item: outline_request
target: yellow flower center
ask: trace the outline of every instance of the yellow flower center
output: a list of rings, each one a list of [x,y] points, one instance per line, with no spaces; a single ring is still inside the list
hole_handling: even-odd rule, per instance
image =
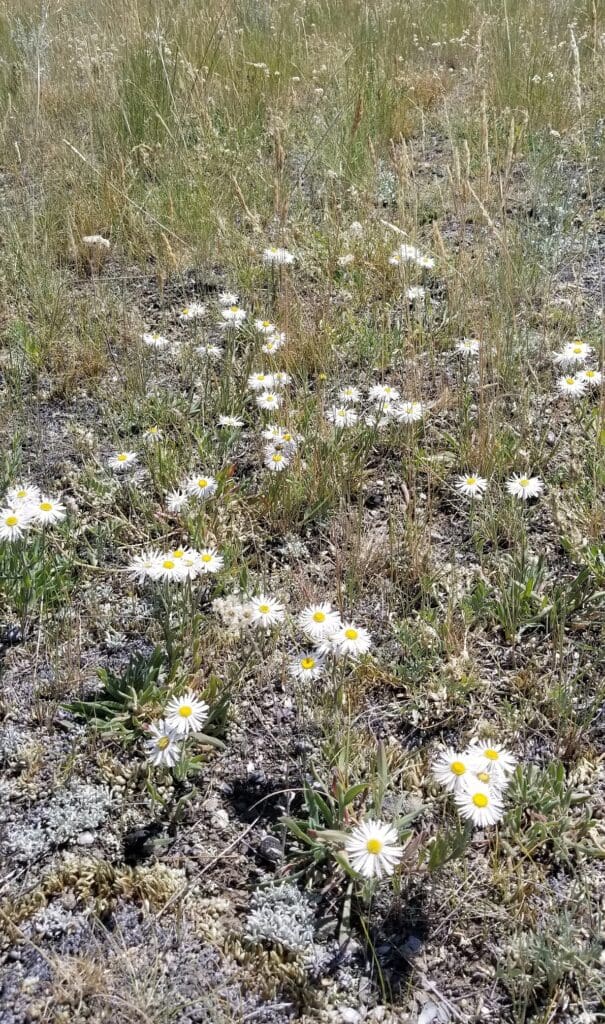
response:
[[[580,354],[584,351],[582,345],[575,345],[572,350],[574,354]]]
[[[477,773],[477,778],[482,782],[486,784],[490,783],[490,777],[488,772],[483,771]]]
[[[49,502],[42,502],[39,507],[41,511],[47,512],[52,511],[53,505]]]
[[[197,484],[199,488],[203,489],[207,487],[208,485],[208,481],[207,479],[201,478],[202,479],[198,479]]]
[[[262,604],[261,606],[260,604],[258,609],[261,614],[268,614],[270,611],[270,606],[266,604]]]
[[[189,307],[184,307],[182,311],[185,315],[189,313],[190,310]]]
[[[190,705],[182,705],[179,709],[179,716],[186,718],[190,717],[194,711]]]
[[[234,313],[238,312],[238,308],[236,305],[232,305],[230,308],[230,310],[233,314]]]
[[[306,657],[301,660],[300,665],[303,670],[309,670],[315,667],[315,660],[311,657]]]
[[[466,482],[466,484],[470,486],[474,486],[477,482],[477,478],[475,477],[467,477]]]
[[[373,855],[377,855],[381,853],[384,844],[380,839],[376,838],[370,838],[366,843],[367,852]]]
[[[475,806],[479,808],[484,808],[488,806],[489,800],[487,795],[483,793],[475,793],[472,797],[472,801]]]
[[[527,477],[524,477],[520,478],[519,483],[522,487],[527,487],[529,483],[529,479]]]
[[[352,641],[357,639],[359,634],[357,630],[353,628],[345,629],[345,636],[348,640],[352,640]]]
[[[450,764],[450,768],[453,774],[457,776],[463,775],[466,771],[466,767],[463,762],[459,761],[455,761]]]
[[[17,496],[20,500],[27,497],[27,491],[23,489],[17,492]]]
[[[207,553],[205,553],[201,555],[201,561],[205,563],[208,563],[212,561],[212,555]]]
[[[13,515],[6,517],[5,523],[7,527],[15,527],[18,523],[18,517]]]
[[[595,375],[595,371],[593,370],[586,370],[585,372],[585,376],[592,379]]]
[[[263,327],[267,327],[271,326],[271,324],[270,322],[265,320],[266,321],[262,321],[262,325]]]
[[[500,755],[498,751],[492,748],[489,748],[484,751],[484,756],[488,759],[492,761],[498,760]]]
[[[171,570],[175,568],[175,564],[173,560],[167,559],[168,560],[164,560],[162,564],[164,569],[169,570]]]
[[[172,558],[177,559],[184,557],[184,551],[181,549],[177,549],[172,552]]]
[[[571,386],[572,385],[575,383],[575,379],[572,375],[571,377],[566,377],[565,379],[567,384]]]
[[[117,455],[117,461],[119,462],[123,462],[127,461],[128,456],[124,453],[121,453]]]
[[[282,455],[278,453],[274,453],[272,456],[272,461],[275,463],[279,463],[282,461],[283,457]]]
[[[317,623],[323,623],[326,619],[326,614],[322,611],[316,611],[312,617],[313,621]]]
[[[170,738],[168,736],[164,736],[157,740],[156,745],[158,749],[163,751],[169,746],[170,742]]]

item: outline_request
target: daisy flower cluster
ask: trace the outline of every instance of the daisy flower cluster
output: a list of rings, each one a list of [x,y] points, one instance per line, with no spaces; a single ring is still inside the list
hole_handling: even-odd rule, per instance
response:
[[[6,492],[0,514],[0,540],[12,542],[18,540],[33,526],[40,526],[44,527],[56,524],[64,519],[67,513],[65,507],[60,500],[43,494],[37,485],[24,482],[14,485]]]
[[[199,699],[193,691],[188,690],[184,695],[171,697],[165,708],[164,717],[152,723],[148,728],[147,757],[153,767],[165,766],[171,769],[182,758],[185,740],[190,736],[200,732],[208,717],[210,708],[205,701]]]
[[[597,368],[585,368],[585,364],[594,354],[593,347],[579,339],[575,340],[566,344],[563,349],[555,353],[553,357],[555,364],[566,371],[557,379],[557,388],[560,394],[567,397],[574,398],[582,397],[591,389],[600,388],[602,381],[602,372]]]
[[[154,549],[146,551],[135,557],[128,569],[136,581],[141,583],[147,580],[156,581],[170,581],[180,582],[218,573],[224,566],[224,558],[213,546],[199,550],[189,547],[185,547],[162,552]]]
[[[394,266],[403,266],[406,264],[412,264],[422,269],[433,269],[435,263],[434,259],[423,254],[416,246],[408,244],[402,244],[397,250],[393,252],[389,259],[389,263]]]
[[[484,742],[473,741],[462,753],[449,746],[440,752],[433,764],[433,777],[447,792],[452,794],[459,814],[474,825],[480,828],[495,824],[502,818],[504,811],[504,795],[517,763],[513,754],[502,745],[489,740]]]
[[[405,424],[415,423],[423,419],[426,414],[426,406],[418,400],[402,399],[400,390],[393,385],[381,383],[370,386],[365,400],[367,404],[365,412],[359,412],[356,408],[363,400],[361,388],[356,385],[349,384],[342,387],[338,393],[337,400],[326,411],[326,419],[337,428],[346,428],[354,426],[362,420],[366,426],[373,428],[383,428],[393,421]]]
[[[505,482],[505,490],[514,497],[524,501],[539,497],[544,488],[543,480],[527,472],[522,474],[513,473]],[[488,489],[488,480],[476,472],[465,475],[458,476],[455,487],[463,496],[480,501]]]

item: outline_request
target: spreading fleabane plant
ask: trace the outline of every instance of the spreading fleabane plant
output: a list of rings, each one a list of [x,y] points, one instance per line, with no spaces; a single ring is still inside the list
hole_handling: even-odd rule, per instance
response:
[[[293,264],[295,257],[290,251],[282,247],[268,247],[263,252],[263,261],[270,265],[278,265],[280,266]]]
[[[109,467],[115,471],[122,471],[133,466],[138,461],[138,454],[133,451],[120,451],[111,456],[108,461]]]
[[[480,501],[487,487],[487,480],[477,474],[470,474],[466,476],[460,476],[457,481],[456,488],[464,495]]]
[[[392,875],[403,854],[403,849],[399,844],[399,837],[392,825],[370,819],[353,829],[345,844],[345,849],[352,869],[367,879],[380,878]]]
[[[200,732],[208,717],[210,707],[202,700],[198,699],[193,691],[189,690],[180,697],[172,697],[166,705],[165,714],[166,725],[179,736],[186,736],[193,732]]]
[[[544,484],[539,477],[532,477],[527,474],[523,475],[513,474],[506,482],[506,490],[515,497],[523,500],[538,497],[544,488]]]

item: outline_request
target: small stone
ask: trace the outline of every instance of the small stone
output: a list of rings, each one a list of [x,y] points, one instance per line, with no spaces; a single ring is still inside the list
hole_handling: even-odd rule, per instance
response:
[[[358,1024],[362,1020],[362,1016],[360,1012],[354,1008],[345,1006],[339,1008],[340,1019],[342,1020],[343,1024]]]
[[[94,834],[89,831],[84,831],[77,836],[77,845],[84,847],[90,846],[94,844],[95,840]]]
[[[213,827],[219,829],[225,829],[229,824],[229,816],[226,810],[222,809],[219,809],[212,814],[211,821]]]

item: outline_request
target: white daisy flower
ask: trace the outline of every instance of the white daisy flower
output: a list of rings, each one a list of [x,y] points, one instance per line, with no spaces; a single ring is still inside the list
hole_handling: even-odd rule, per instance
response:
[[[430,269],[434,268],[435,261],[432,257],[428,257],[423,255],[418,255],[415,261],[418,267],[425,269]]]
[[[455,792],[463,786],[466,777],[478,769],[479,763],[477,758],[465,753],[459,753],[451,747],[446,747],[435,759],[432,766],[432,773],[435,779],[449,792]]]
[[[261,350],[264,354],[274,355],[276,353],[283,347],[285,342],[280,337],[273,335],[262,345]]]
[[[156,332],[146,332],[142,334],[142,341],[149,347],[159,349],[166,348],[169,344],[169,340],[164,336]]]
[[[263,251],[263,261],[268,264],[281,265],[291,265],[294,261],[295,257],[287,249],[280,247],[269,247]]]
[[[218,572],[224,567],[224,559],[215,548],[207,548],[202,550],[197,554],[198,569],[201,574],[213,574]]]
[[[455,348],[457,352],[466,357],[477,356],[480,351],[480,340],[473,338],[464,338],[456,343]]]
[[[170,768],[176,764],[181,756],[182,748],[176,731],[168,725],[166,720],[162,719],[152,723],[149,727],[150,738],[147,742],[147,755],[148,759],[154,767],[165,766]]]
[[[51,498],[43,495],[40,500],[29,507],[31,516],[34,521],[41,524],[53,524],[62,520],[66,517],[66,509],[64,505],[57,500]]]
[[[380,879],[393,874],[395,868],[402,858],[404,849],[398,844],[398,835],[393,826],[370,819],[352,830],[351,835],[346,839],[345,848],[352,869],[364,877]]]
[[[209,707],[203,700],[199,700],[193,691],[189,690],[180,697],[172,697],[166,706],[165,713],[167,726],[180,736],[186,736],[193,732],[199,732],[208,718]]]
[[[222,306],[228,306],[237,307],[238,299],[238,295],[231,292],[226,291],[220,293],[218,297],[219,304]]]
[[[135,582],[142,583],[149,579],[154,580],[158,578],[160,564],[163,557],[161,553],[156,549],[152,549],[135,556],[129,567],[129,571],[132,575]]]
[[[311,651],[298,656],[291,661],[289,667],[290,674],[296,679],[300,681],[314,681],[321,677],[323,673],[325,665],[325,659],[324,655],[316,651]]]
[[[400,392],[397,388],[387,384],[376,384],[371,387],[369,391],[369,400],[384,407],[384,404],[390,402],[397,402],[400,398]]]
[[[227,428],[236,429],[244,427],[244,421],[240,417],[228,415],[221,415],[218,419],[218,426]]]
[[[337,258],[337,266],[344,268],[350,265],[354,262],[355,258],[354,254],[350,253],[347,253],[342,255]]]
[[[309,639],[316,643],[320,643],[338,631],[341,626],[340,614],[332,609],[328,601],[311,605],[302,610],[298,617],[298,623],[301,629]]]
[[[256,396],[256,403],[259,408],[266,410],[272,410],[280,407],[282,403],[282,396],[277,392],[269,390],[265,390]]]
[[[290,461],[285,453],[270,447],[265,450],[264,465],[272,472],[280,472],[286,469],[290,465]]]
[[[470,777],[468,782],[460,789],[455,792],[454,797],[460,815],[464,818],[472,821],[474,825],[480,828],[495,824],[502,818],[504,810],[501,796],[498,790],[483,783],[478,778]]]
[[[392,411],[394,416],[399,422],[408,423],[412,423],[417,422],[423,418],[425,411],[423,403],[416,401],[403,401],[405,402],[395,403]]]
[[[6,503],[11,508],[19,508],[25,505],[34,504],[40,500],[41,496],[40,489],[35,485],[27,483],[19,483],[8,490],[6,497]]]
[[[267,320],[262,320],[258,319],[254,321],[254,325],[257,331],[264,335],[270,335],[274,334],[276,330],[276,326],[271,322]]]
[[[292,379],[291,375],[284,371],[277,371],[273,374],[274,386],[275,387],[283,388],[286,387],[291,383]]]
[[[144,440],[150,443],[160,441],[163,437],[163,431],[157,426],[151,426],[144,431],[143,436]]]
[[[372,639],[369,633],[365,628],[356,626],[349,622],[345,622],[341,626],[329,639],[341,654],[348,654],[354,657],[366,654],[372,645]]]
[[[513,754],[501,744],[489,740],[484,742],[473,741],[468,748],[468,753],[478,764],[478,770],[487,771],[494,780],[511,777],[518,761]]]
[[[200,474],[193,476],[187,480],[185,485],[186,489],[189,494],[198,498],[206,499],[212,496],[216,492],[218,484],[216,480],[213,476]]]
[[[590,388],[595,388],[600,387],[602,380],[602,372],[596,369],[587,369],[579,372],[578,377],[584,384]]]
[[[179,315],[179,321],[187,321],[200,318],[206,313],[206,307],[204,304],[197,302],[192,302],[180,310]]]
[[[573,398],[580,397],[585,394],[587,385],[585,378],[579,375],[566,375],[559,378],[557,382],[557,388],[562,394]]]
[[[411,302],[419,301],[424,299],[427,290],[423,287],[417,285],[408,287],[405,294],[407,299]]]
[[[271,597],[262,594],[250,600],[251,616],[252,624],[257,627],[264,628],[268,628],[285,619],[285,609],[284,605]]]
[[[257,372],[252,374],[248,377],[247,386],[249,390],[258,391],[268,390],[272,388],[274,383],[274,377],[272,373]]]
[[[399,253],[395,252],[390,256],[388,261],[390,265],[397,266],[401,266],[404,261]]]
[[[121,471],[133,465],[138,460],[138,453],[131,451],[123,451],[121,452],[117,452],[109,458],[108,463],[109,467],[116,471]]]
[[[246,311],[235,304],[234,304],[222,309],[222,318],[228,323],[242,323],[246,318]]]
[[[544,485],[539,477],[532,477],[528,475],[523,475],[513,474],[510,479],[506,481],[506,490],[512,495],[518,498],[525,500],[536,497],[542,492]]]
[[[224,351],[222,347],[214,344],[202,344],[195,347],[195,351],[201,358],[218,359],[222,358]]]
[[[359,418],[357,413],[352,409],[345,406],[331,406],[326,412],[326,417],[328,421],[339,427],[349,427],[353,426],[357,423]]]
[[[188,574],[187,568],[182,559],[170,557],[169,553],[160,556],[153,571],[154,575],[150,578],[166,581],[170,581],[181,582],[187,578]]]
[[[32,518],[31,507],[27,505],[13,508],[5,508],[0,511],[0,539],[3,540],[13,541],[19,539],[32,523]]]
[[[361,400],[361,392],[359,387],[351,385],[347,385],[339,391],[339,400],[343,405],[356,404]]]
[[[467,476],[460,476],[456,484],[457,489],[466,496],[480,500],[487,487],[487,480],[476,474],[472,474]]]
[[[169,511],[177,513],[181,511],[187,504],[189,499],[189,494],[181,490],[173,490],[166,495],[166,506]]]

